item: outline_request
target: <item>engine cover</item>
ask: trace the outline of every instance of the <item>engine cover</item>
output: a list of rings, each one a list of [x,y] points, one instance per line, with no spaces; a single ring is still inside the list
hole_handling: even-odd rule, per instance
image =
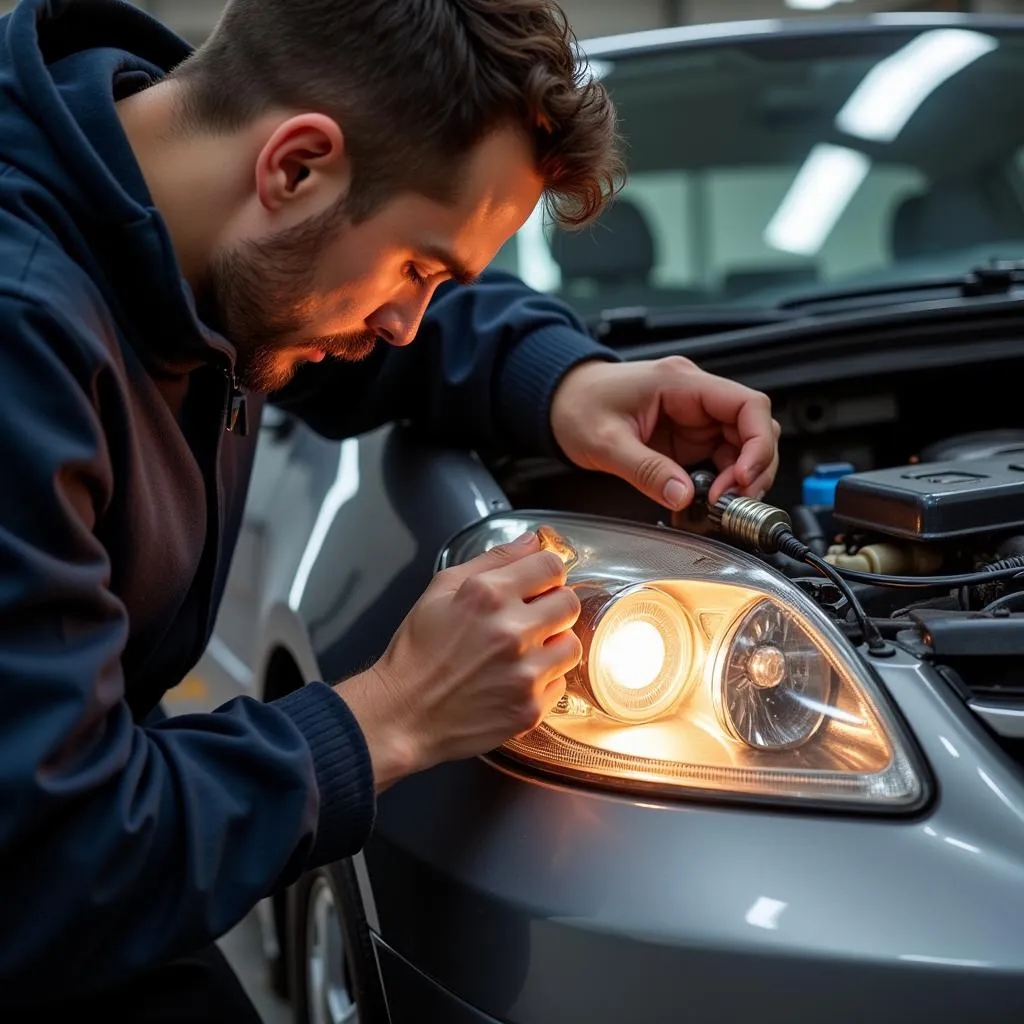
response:
[[[918,541],[941,541],[981,534],[1005,532],[1024,526],[1024,456],[930,463],[852,474],[841,479],[836,490],[834,516],[843,525],[890,536]]]

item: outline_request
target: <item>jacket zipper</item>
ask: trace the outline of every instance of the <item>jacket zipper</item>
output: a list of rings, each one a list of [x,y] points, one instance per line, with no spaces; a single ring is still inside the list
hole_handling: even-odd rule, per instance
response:
[[[230,391],[226,414],[226,430],[241,437],[248,436],[249,427],[248,420],[248,410],[246,398],[232,369],[224,371],[229,383]]]
[[[211,474],[212,486],[208,486],[207,497],[212,506],[208,513],[211,519],[208,529],[215,529],[214,546],[211,551],[208,543],[203,558],[200,610],[199,637],[202,641],[193,658],[198,661],[206,647],[205,637],[215,617],[212,613],[213,584],[216,578],[224,536],[224,503],[220,469],[221,452],[223,437],[222,433],[216,438],[210,464],[204,468],[204,479],[207,473]],[[235,373],[233,365],[229,363],[221,369],[228,386],[227,403],[222,408],[224,431],[243,437],[248,435],[248,419],[246,399]]]

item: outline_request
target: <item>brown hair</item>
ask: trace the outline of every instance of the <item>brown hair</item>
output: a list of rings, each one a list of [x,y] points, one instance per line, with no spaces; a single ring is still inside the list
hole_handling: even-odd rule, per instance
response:
[[[460,161],[494,129],[519,125],[533,141],[550,215],[561,226],[578,227],[594,219],[621,184],[625,171],[618,151],[615,112],[609,96],[577,56],[573,33],[555,0],[231,0],[207,43],[173,73],[186,87],[183,120],[191,130],[231,132],[274,107],[316,110],[334,117],[342,127],[353,166],[353,188],[348,211],[358,221],[396,192],[409,189],[447,201],[455,195]]]

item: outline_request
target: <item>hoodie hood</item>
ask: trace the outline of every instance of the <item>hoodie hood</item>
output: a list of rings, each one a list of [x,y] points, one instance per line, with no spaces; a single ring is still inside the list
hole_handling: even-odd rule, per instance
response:
[[[22,207],[29,206],[100,286],[111,306],[133,323],[133,336],[145,339],[143,359],[157,371],[181,373],[221,352],[230,356],[230,347],[197,321],[190,291],[183,279],[165,223],[157,211],[116,112],[116,101],[159,80],[192,53],[188,44],[148,15],[121,0],[23,0],[0,25],[0,174],[6,174],[5,166],[19,172],[14,182],[0,180],[0,208],[13,199]]]

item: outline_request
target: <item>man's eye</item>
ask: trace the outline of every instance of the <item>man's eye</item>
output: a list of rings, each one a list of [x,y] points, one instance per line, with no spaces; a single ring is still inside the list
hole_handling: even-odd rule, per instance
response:
[[[424,276],[413,263],[406,263],[404,270],[404,276],[414,284],[420,286],[425,283],[426,278]]]

